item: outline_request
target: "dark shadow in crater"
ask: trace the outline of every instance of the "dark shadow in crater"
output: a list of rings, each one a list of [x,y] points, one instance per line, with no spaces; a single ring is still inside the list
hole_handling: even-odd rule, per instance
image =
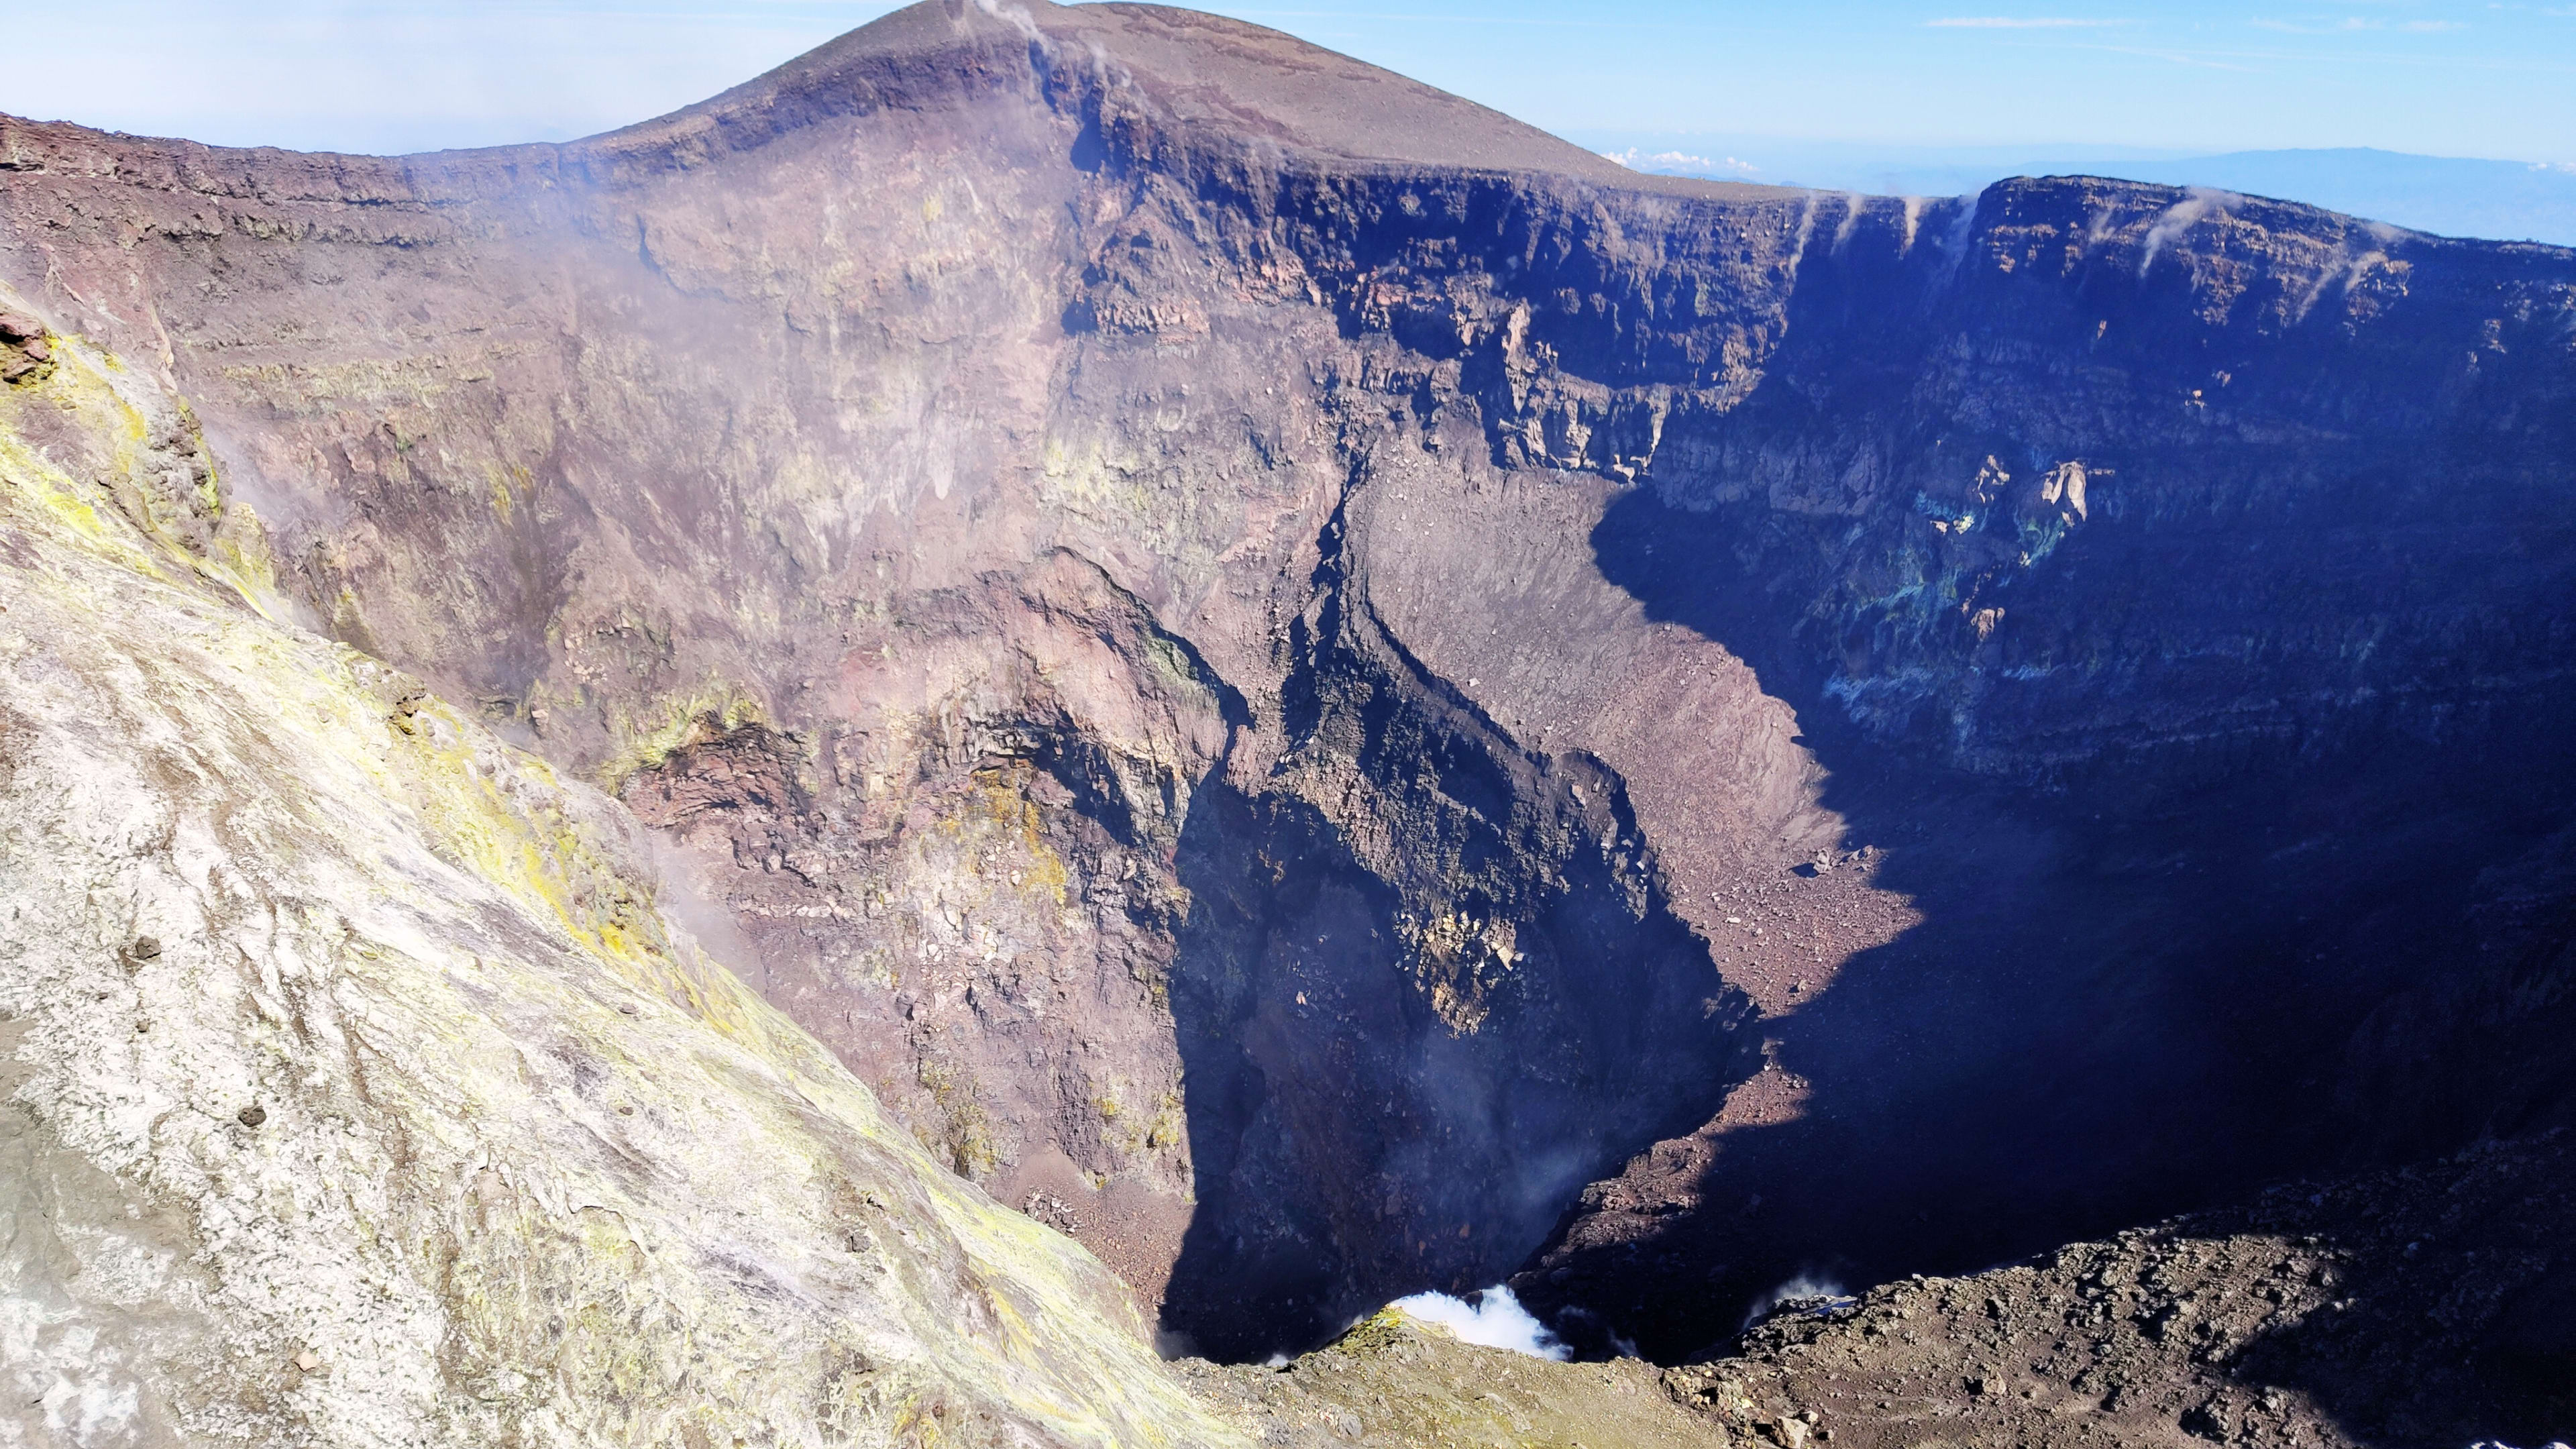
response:
[[[1659,618],[1685,624],[1754,665],[1767,692],[1791,702],[1829,779],[1823,802],[1849,820],[1848,845],[1882,848],[1877,885],[1912,897],[1922,922],[1896,941],[1850,958],[1828,993],[1772,1028],[1814,1092],[1800,1121],[1730,1134],[1692,1188],[1702,1206],[1680,1217],[1607,1219],[1553,1245],[1518,1283],[1545,1310],[1588,1309],[1652,1358],[1682,1359],[1730,1338],[1752,1298],[1797,1273],[1830,1267],[1857,1285],[1920,1272],[1967,1272],[2197,1206],[2289,1174],[2377,1165],[2516,1124],[2461,1089],[2460,1002],[2474,971],[2463,923],[2481,868],[2521,850],[2566,818],[2576,755],[2561,696],[2451,712],[2446,733],[2430,739],[2397,711],[2355,707],[2300,732],[2153,754],[2110,748],[2082,772],[2020,782],[1974,778],[1937,766],[1929,739],[1865,740],[1826,689],[1824,652],[1788,626],[1803,613],[1764,592],[1782,574],[1763,531],[1802,527],[1749,505],[1692,513],[1637,490],[1616,501],[1593,537],[1599,567]]]
[[[1393,891],[1351,860],[1321,816],[1300,802],[1254,799],[1211,779],[1193,799],[1176,866],[1192,901],[1170,978],[1197,1205],[1166,1297],[1162,1325],[1197,1353],[1232,1361],[1301,1350],[1336,1326],[1351,1269],[1335,1232],[1335,1197],[1353,1201],[1403,1125],[1388,1119],[1393,1093],[1387,1070],[1366,1073],[1359,1058],[1363,1035],[1379,1043],[1408,1041],[1419,1029],[1397,984]],[[1272,1069],[1291,1080],[1320,1077],[1335,1090],[1271,1091]]]
[[[1309,1349],[1391,1298],[1430,1287],[1457,1292],[1497,1283],[1541,1243],[1575,1190],[1652,1141],[1703,1120],[1749,1065],[1742,998],[1721,986],[1702,942],[1666,908],[1615,776],[1588,759],[1529,759],[1422,679],[1335,645],[1292,698],[1308,760],[1368,781],[1391,842],[1366,861],[1314,806],[1284,790],[1254,796],[1212,777],[1192,796],[1175,867],[1192,900],[1169,979],[1198,1203],[1164,1303],[1163,1327],[1197,1353],[1238,1361]]]

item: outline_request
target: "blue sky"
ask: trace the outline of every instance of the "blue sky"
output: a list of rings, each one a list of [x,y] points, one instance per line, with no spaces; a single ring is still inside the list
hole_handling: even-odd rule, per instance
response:
[[[1561,132],[1699,133],[1925,145],[2126,146],[2187,150],[2352,146],[2529,161],[2576,162],[2576,1],[2349,0],[2340,4],[1895,3],[1891,0],[1809,0],[1796,4],[1537,3],[1533,0],[1397,0],[1383,5],[1275,0],[1273,5],[1208,5],[1397,69]],[[319,0],[93,0],[12,10],[0,111],[225,143],[384,151],[574,137],[659,113],[725,88],[893,7],[867,0],[429,0],[404,5]]]

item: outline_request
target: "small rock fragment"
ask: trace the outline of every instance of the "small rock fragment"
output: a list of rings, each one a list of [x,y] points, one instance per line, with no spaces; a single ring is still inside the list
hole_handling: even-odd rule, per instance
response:
[[[42,325],[19,314],[0,313],[0,382],[17,383],[23,380],[41,380],[43,371],[54,359]]]
[[[263,1124],[267,1116],[264,1108],[255,1104],[242,1108],[237,1114],[237,1120],[245,1127],[255,1128]]]

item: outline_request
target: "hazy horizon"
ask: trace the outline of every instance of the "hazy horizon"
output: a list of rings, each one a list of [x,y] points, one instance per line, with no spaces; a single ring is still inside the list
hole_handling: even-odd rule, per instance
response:
[[[1812,144],[2193,152],[2351,147],[2521,162],[2576,162],[2576,5],[2416,3],[2382,0],[2324,8],[2128,7],[2096,3],[2011,6],[1835,0],[1787,16],[1767,7],[1721,4],[1683,13],[1644,3],[1539,4],[1526,0],[1411,0],[1401,9],[1208,5],[1443,87],[1560,134],[1609,131],[1757,135]],[[434,0],[410,6],[340,0],[105,0],[12,19],[14,59],[0,111],[220,144],[387,153],[579,137],[653,117],[739,83],[897,7],[879,0]]]

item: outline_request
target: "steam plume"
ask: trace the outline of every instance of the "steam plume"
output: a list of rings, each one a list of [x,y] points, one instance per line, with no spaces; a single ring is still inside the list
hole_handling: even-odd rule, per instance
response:
[[[1444,1327],[1464,1342],[1498,1348],[1540,1358],[1562,1361],[1570,1356],[1570,1350],[1519,1303],[1510,1288],[1498,1285],[1472,1294],[1466,1300],[1435,1292],[1419,1293],[1389,1305],[1419,1320]]]
[[[1757,1298],[1746,1314],[1743,1327],[1749,1328],[1772,1314],[1781,1304],[1804,1299],[1827,1298],[1841,1298],[1847,1295],[1842,1283],[1827,1277],[1801,1272]]]

